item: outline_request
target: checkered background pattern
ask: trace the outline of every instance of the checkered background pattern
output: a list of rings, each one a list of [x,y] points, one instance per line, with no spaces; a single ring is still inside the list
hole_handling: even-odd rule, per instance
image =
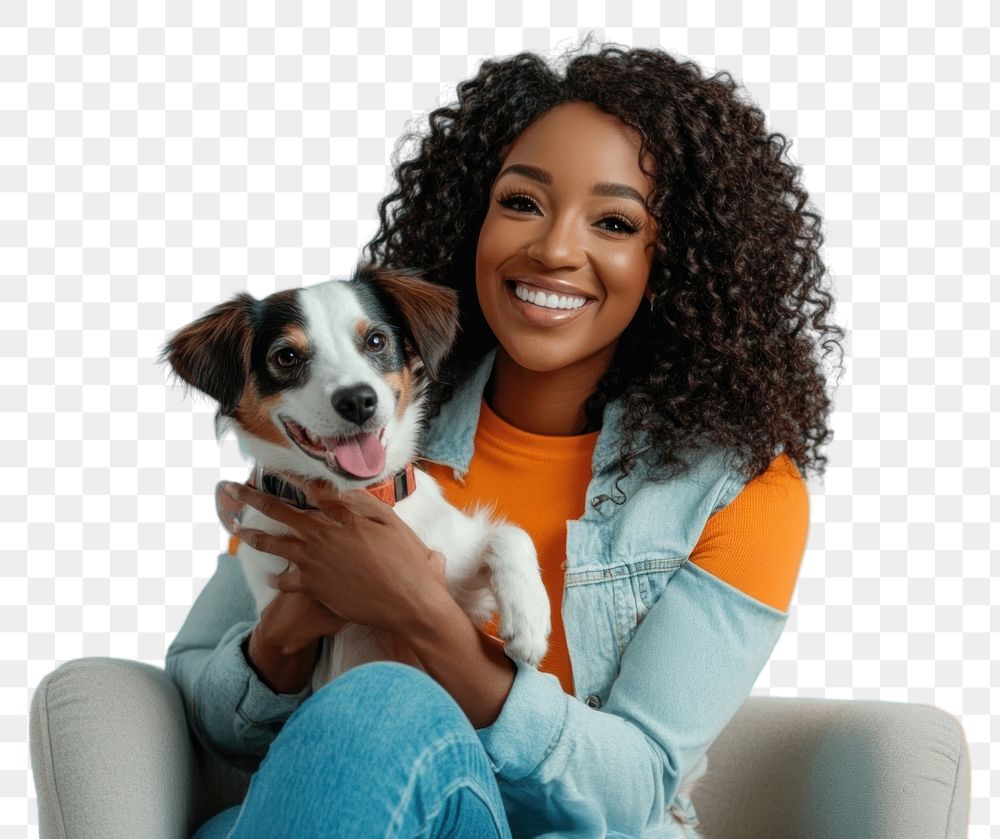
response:
[[[933,703],[961,719],[970,744],[973,770],[971,837],[1000,836],[1000,766],[996,583],[990,574],[998,535],[998,377],[997,189],[998,6],[983,2],[682,2],[674,3],[532,2],[391,4],[259,3],[8,0],[0,5],[0,652],[0,839],[37,835],[37,805],[27,750],[28,706],[39,681],[61,663],[83,656],[124,657],[162,666],[165,651],[213,569],[225,536],[214,515],[213,484],[247,475],[232,438],[216,443],[208,400],[186,396],[154,361],[167,334],[240,289],[257,295],[347,274],[376,227],[376,203],[391,184],[390,155],[405,126],[447,101],[483,58],[531,49],[554,57],[592,31],[596,39],[663,49],[735,75],[788,138],[815,205],[826,218],[825,256],[835,279],[839,320],[850,332],[825,480],[811,482],[811,533],[787,629],[755,690],[763,694]]]

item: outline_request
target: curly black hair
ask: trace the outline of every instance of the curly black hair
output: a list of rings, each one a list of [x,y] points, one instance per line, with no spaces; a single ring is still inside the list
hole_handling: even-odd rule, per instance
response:
[[[443,368],[445,375],[429,389],[431,418],[484,353],[498,343],[480,311],[475,288],[475,254],[491,188],[506,150],[526,127],[553,106],[570,101],[589,101],[635,130],[641,138],[640,161],[652,156],[654,188],[646,206],[659,229],[650,280],[655,304],[642,304],[617,345],[615,358],[584,406],[589,428],[599,427],[606,402],[623,397],[622,445],[617,464],[625,477],[633,466],[636,435],[650,431],[650,462],[675,475],[687,467],[680,453],[709,443],[726,448],[749,479],[762,473],[782,449],[804,473],[826,471],[822,448],[832,436],[827,420],[831,407],[824,362],[837,349],[842,372],[844,330],[828,321],[833,304],[821,255],[821,216],[807,205],[808,197],[800,182],[801,169],[784,154],[790,144],[782,134],[767,132],[764,115],[726,71],[708,78],[693,61],[680,62],[662,50],[604,44],[597,54],[564,55],[564,73],[532,52],[483,61],[476,76],[457,84],[457,103],[429,113],[429,133],[411,129],[401,139],[392,157],[397,187],[378,204],[380,229],[365,248],[371,262],[420,270],[425,277],[459,292],[460,334]],[[415,139],[416,154],[400,164],[400,152]]]

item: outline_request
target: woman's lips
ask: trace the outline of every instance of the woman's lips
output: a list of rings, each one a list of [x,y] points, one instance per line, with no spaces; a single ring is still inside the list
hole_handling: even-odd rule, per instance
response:
[[[563,324],[575,319],[598,301],[589,298],[585,304],[575,309],[552,309],[541,307],[520,299],[514,291],[515,282],[505,280],[504,285],[507,296],[516,310],[528,321],[535,324],[548,326]]]

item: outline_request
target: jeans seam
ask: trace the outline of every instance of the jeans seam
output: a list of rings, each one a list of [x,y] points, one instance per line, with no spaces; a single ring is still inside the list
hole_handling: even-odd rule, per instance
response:
[[[398,829],[402,822],[402,814],[412,798],[417,779],[425,764],[435,755],[449,746],[468,739],[465,734],[450,734],[440,738],[422,751],[414,762],[402,797],[393,815],[385,834],[386,839],[398,836]],[[491,814],[496,821],[496,815],[491,807]]]
[[[460,778],[453,782],[443,793],[440,801],[433,811],[428,814],[426,828],[432,820],[441,810],[449,797],[462,788],[468,788],[486,807],[491,816],[498,837],[504,837],[502,825],[488,794],[473,778]],[[422,830],[418,835],[418,839],[424,835]]]

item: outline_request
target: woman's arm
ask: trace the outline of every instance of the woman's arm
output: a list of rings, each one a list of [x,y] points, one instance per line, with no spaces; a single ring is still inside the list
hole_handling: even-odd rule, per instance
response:
[[[460,706],[475,729],[484,728],[495,721],[508,697],[517,671],[515,663],[505,655],[503,643],[479,630],[445,590],[407,625],[397,630],[399,637],[405,640],[429,675],[445,688]]]
[[[253,766],[265,753],[284,722],[310,693],[308,686],[293,694],[278,694],[260,679],[246,658],[243,647],[257,623],[256,610],[241,567],[235,556],[221,553],[216,571],[198,597],[166,654],[165,669],[178,686],[184,701],[190,727],[204,748],[237,763]]]

